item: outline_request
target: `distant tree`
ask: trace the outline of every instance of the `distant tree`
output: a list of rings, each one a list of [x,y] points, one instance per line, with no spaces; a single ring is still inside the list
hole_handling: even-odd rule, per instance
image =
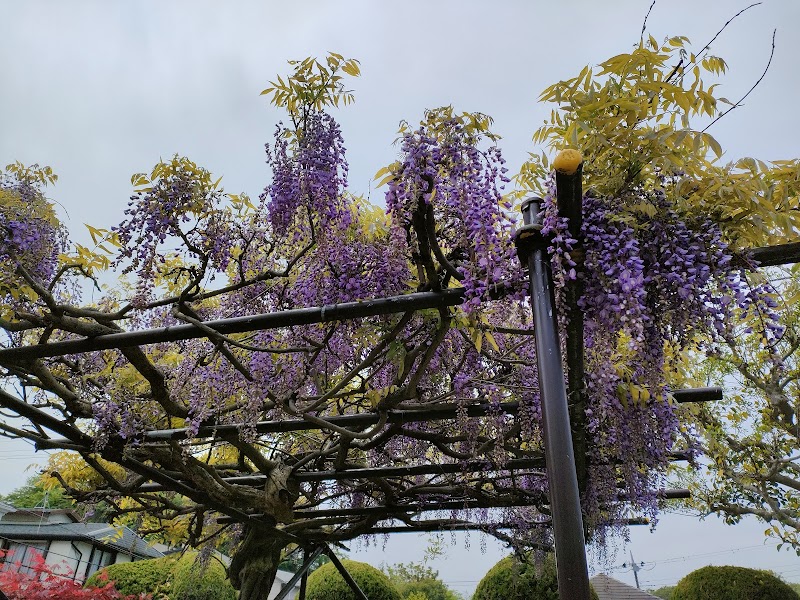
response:
[[[754,515],[767,525],[766,533],[800,550],[800,376],[800,269],[796,268],[773,272],[773,278],[778,282],[773,311],[779,314],[780,329],[770,344],[759,331],[758,315],[754,315],[753,323],[743,323],[740,330],[724,337],[726,344],[720,344],[695,374],[694,383],[721,383],[729,389],[723,401],[693,408],[693,420],[696,430],[701,434],[703,450],[709,460],[699,464],[690,483],[693,494],[689,504],[702,513],[719,513],[729,524],[738,523],[745,515]]]
[[[664,586],[655,590],[647,590],[652,594],[664,600],[672,600],[672,594],[676,586]]]
[[[280,569],[292,572],[297,572],[304,562],[304,553],[296,551],[292,552],[291,548],[288,549],[289,554],[281,562],[278,567]],[[323,554],[320,554],[311,564],[308,573],[311,573],[321,566],[330,562],[330,558]]]
[[[460,596],[455,592],[449,589],[439,578],[438,572],[422,563],[409,562],[385,566],[382,569],[390,581],[398,591],[404,600],[412,600],[419,595],[429,600],[459,600]]]
[[[31,508],[35,507],[57,509],[71,509],[76,508],[74,500],[67,496],[62,487],[56,487],[51,489],[46,487],[40,475],[35,475],[28,478],[25,484],[5,495],[0,495],[0,500],[11,504],[18,508]]]

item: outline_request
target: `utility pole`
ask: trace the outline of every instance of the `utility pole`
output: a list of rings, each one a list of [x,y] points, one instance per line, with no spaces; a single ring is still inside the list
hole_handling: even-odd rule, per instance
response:
[[[630,552],[631,564],[634,576],[637,589],[640,589],[640,586],[638,576],[638,572],[641,568],[635,562],[632,554],[632,550],[630,550]]]

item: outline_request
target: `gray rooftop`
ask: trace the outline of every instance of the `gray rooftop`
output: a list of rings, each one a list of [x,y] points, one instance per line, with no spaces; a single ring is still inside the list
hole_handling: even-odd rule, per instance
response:
[[[604,574],[598,574],[590,579],[590,582],[598,596],[599,600],[648,600],[656,597],[649,593],[625,584]]]
[[[119,527],[103,523],[22,523],[12,524],[0,523],[0,537],[12,540],[81,540],[127,553],[138,558],[155,558],[163,556],[161,552],[151,547],[131,529],[123,526]]]

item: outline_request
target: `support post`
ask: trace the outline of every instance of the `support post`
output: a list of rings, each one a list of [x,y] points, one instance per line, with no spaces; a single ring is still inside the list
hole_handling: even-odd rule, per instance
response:
[[[302,582],[299,596],[300,600],[304,600],[305,594],[305,588],[308,571],[313,562],[324,550],[322,546],[319,546],[310,553],[306,550],[304,552],[304,561],[301,567],[285,585],[273,600],[284,600],[293,589],[298,580]]]
[[[343,578],[352,590],[358,600],[370,600],[361,589],[343,565],[339,559],[328,545],[324,545],[324,553],[328,556]]]
[[[533,198],[522,204],[524,226],[518,233],[517,244],[520,257],[528,267],[530,279],[530,293],[534,324],[539,384],[542,405],[544,445],[556,554],[559,595],[562,600],[589,600],[590,596],[582,516],[565,381],[552,285],[552,277],[546,243],[541,234],[540,198]]]
[[[305,600],[306,596],[306,592],[308,576],[308,572],[305,572],[301,579],[301,583],[298,595],[297,600]]]
[[[588,479],[587,472],[587,458],[586,421],[587,396],[584,383],[584,315],[578,304],[584,292],[583,267],[583,255],[584,251],[582,229],[583,218],[582,209],[582,162],[580,162],[573,173],[571,167],[565,172],[559,169],[555,170],[557,208],[559,216],[567,219],[570,237],[578,242],[573,252],[578,277],[574,280],[566,282],[564,293],[565,308],[567,320],[566,333],[566,347],[567,391],[579,490],[584,493]],[[570,150],[560,153],[556,160],[560,163],[569,156]],[[582,160],[578,155],[573,156],[573,160]]]

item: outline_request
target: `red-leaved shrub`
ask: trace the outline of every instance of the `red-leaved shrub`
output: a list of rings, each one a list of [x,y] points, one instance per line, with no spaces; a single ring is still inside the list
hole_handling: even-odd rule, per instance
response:
[[[6,569],[0,572],[0,589],[9,600],[152,600],[152,596],[148,594],[122,596],[115,588],[113,582],[101,578],[102,586],[85,588],[73,580],[71,572],[58,572],[48,565],[40,554],[36,553],[32,557],[33,564],[27,567],[25,572],[21,572],[22,565],[18,563],[5,563]],[[0,551],[0,558],[4,557],[2,551]]]

